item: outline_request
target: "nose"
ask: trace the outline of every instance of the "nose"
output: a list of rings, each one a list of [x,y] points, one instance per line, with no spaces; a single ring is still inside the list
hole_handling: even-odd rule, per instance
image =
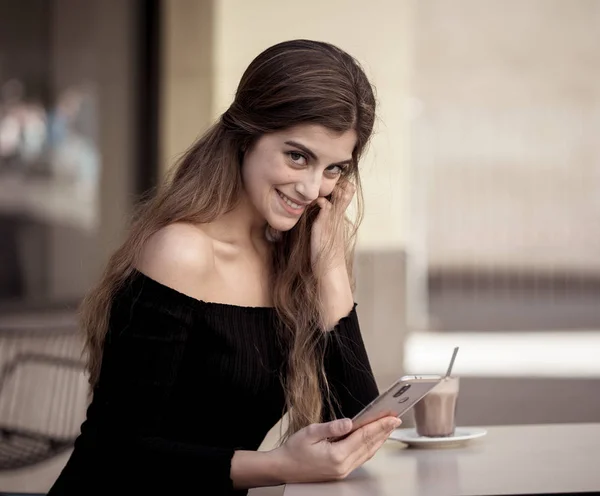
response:
[[[321,187],[321,178],[319,174],[315,173],[313,174],[308,174],[300,181],[296,182],[295,188],[296,192],[300,194],[306,201],[312,201],[316,200],[319,196],[319,192]]]

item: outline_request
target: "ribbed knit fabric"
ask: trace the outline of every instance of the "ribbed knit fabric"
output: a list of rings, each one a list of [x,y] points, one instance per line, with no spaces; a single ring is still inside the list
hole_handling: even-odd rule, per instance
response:
[[[140,272],[135,272],[130,281],[114,299],[104,351],[101,374],[73,453],[49,494],[74,496],[108,494],[201,494],[222,495],[245,494],[233,490],[230,474],[231,460],[236,449],[256,450],[269,430],[284,413],[285,403],[280,377],[285,373],[287,348],[278,337],[275,309],[263,307],[245,307],[199,301],[153,280]],[[378,394],[360,332],[356,312],[354,308],[331,332],[324,334],[326,345],[326,371],[338,417],[351,417]]]

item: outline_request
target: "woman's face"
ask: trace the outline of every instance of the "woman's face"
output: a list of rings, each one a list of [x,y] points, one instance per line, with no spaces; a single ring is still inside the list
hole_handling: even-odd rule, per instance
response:
[[[264,135],[258,139],[250,149],[246,151],[242,166],[242,176],[245,189],[248,198],[259,214],[271,227],[279,231],[287,231],[293,228],[307,207],[319,197],[325,197],[331,194],[345,168],[352,164],[352,154],[358,138],[354,129],[340,134],[319,125],[307,124]]]

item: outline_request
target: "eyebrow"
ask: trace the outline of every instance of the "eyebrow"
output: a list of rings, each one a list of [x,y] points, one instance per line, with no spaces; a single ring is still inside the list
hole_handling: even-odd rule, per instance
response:
[[[297,148],[301,150],[314,160],[317,161],[318,159],[316,154],[311,150],[302,144],[295,141],[290,140],[285,142],[286,145],[292,146]],[[342,165],[346,165],[352,163],[352,158],[343,161],[331,164],[329,165],[335,165],[339,166]]]

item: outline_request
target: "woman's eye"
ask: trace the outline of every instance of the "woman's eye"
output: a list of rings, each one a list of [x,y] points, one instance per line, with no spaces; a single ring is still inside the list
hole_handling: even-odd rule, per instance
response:
[[[334,166],[331,166],[326,169],[328,173],[329,174],[333,176],[341,175],[343,173],[344,169],[345,168],[337,165],[332,165]]]
[[[292,152],[288,152],[288,154],[291,159],[295,164],[300,165],[305,165],[306,163],[306,158],[302,153],[294,151],[290,151]]]

